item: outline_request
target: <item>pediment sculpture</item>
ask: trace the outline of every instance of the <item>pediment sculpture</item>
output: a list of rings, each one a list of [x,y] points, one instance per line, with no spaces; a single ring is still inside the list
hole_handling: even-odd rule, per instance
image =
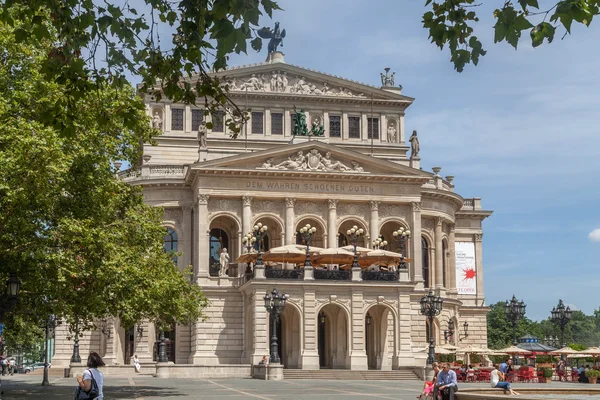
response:
[[[354,97],[365,98],[366,96],[362,93],[353,93],[350,89],[343,87],[336,88],[331,86],[326,82],[321,84],[308,81],[306,77],[302,76],[289,77],[286,71],[277,71],[269,73],[261,74],[254,73],[249,76],[237,78],[226,78],[225,81],[231,91],[269,92],[276,93],[284,93],[308,95]]]
[[[330,152],[326,152],[324,156],[316,149],[312,149],[306,154],[302,151],[298,151],[294,156],[290,156],[286,159],[276,164],[273,157],[268,157],[259,169],[280,170],[309,171],[349,172],[356,173],[365,173],[363,168],[357,161],[351,161],[351,167],[337,160],[332,159]]]

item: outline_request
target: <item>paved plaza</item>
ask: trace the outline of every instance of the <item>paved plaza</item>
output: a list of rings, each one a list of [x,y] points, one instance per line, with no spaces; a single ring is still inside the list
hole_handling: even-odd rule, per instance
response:
[[[140,400],[157,398],[219,400],[242,399],[321,399],[326,398],[330,400],[341,399],[347,400],[356,399],[389,399],[402,400],[415,399],[422,389],[422,381],[352,381],[330,380],[286,380],[277,382],[248,379],[220,379],[208,380],[186,379],[157,379],[150,376],[107,376],[104,393],[107,400],[132,399]],[[14,376],[2,378],[2,389],[4,393],[0,399],[71,399],[75,389],[75,379],[50,377],[51,387],[40,386],[41,376]],[[552,388],[583,386],[578,384],[552,382]],[[548,387],[548,384],[514,384],[516,390],[520,387]],[[486,382],[479,384],[460,384],[460,388],[477,387],[490,387]]]

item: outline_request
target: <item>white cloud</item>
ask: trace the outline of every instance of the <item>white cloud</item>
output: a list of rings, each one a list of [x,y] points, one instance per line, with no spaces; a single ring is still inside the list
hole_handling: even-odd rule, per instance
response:
[[[588,236],[589,240],[593,242],[600,243],[600,228],[599,228],[591,231]]]

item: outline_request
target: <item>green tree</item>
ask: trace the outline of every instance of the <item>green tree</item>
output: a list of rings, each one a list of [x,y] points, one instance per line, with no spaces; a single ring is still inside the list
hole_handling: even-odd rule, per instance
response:
[[[173,264],[171,256],[163,251],[164,228],[160,225],[162,210],[144,204],[141,190],[117,179],[114,161],[123,160],[133,163],[140,157],[143,143],[152,141],[154,135],[142,101],[131,86],[108,86],[74,96],[68,87],[73,83],[51,79],[43,72],[49,55],[57,41],[50,28],[47,38],[18,41],[19,32],[32,26],[30,20],[12,19],[12,26],[0,22],[0,131],[0,282],[5,282],[10,272],[16,273],[22,281],[20,300],[16,312],[26,325],[39,325],[52,312],[79,330],[92,327],[95,320],[109,316],[119,316],[123,327],[133,326],[138,320],[147,319],[166,326],[176,322],[187,323],[201,317],[206,301],[198,286],[190,283],[189,270],[184,275]],[[66,124],[70,135],[65,135]]]
[[[488,346],[494,349],[498,349],[510,346],[513,342],[513,327],[512,322],[507,319],[505,312],[505,306],[503,301],[490,305],[490,310],[487,315],[488,342]],[[536,323],[525,317],[519,320],[517,324],[517,340],[521,337],[529,334],[533,334],[537,333],[536,328]]]
[[[494,43],[506,41],[516,49],[521,35],[528,32],[533,47],[538,47],[545,41],[551,44],[557,31],[564,31],[564,35],[571,33],[571,27],[574,22],[587,26],[591,24],[593,17],[599,14],[600,0],[564,0],[558,1],[546,8],[541,8],[537,0],[497,1],[500,7],[494,10],[493,14],[496,21],[494,28]],[[444,0],[438,1],[426,0],[426,6],[429,10],[423,14],[423,26],[429,30],[429,37],[433,43],[441,49],[446,45],[450,49],[451,61],[459,72],[463,71],[466,64],[472,63],[476,66],[481,56],[486,54],[483,45],[476,35],[474,26],[479,20],[477,8],[485,2],[472,0]]]

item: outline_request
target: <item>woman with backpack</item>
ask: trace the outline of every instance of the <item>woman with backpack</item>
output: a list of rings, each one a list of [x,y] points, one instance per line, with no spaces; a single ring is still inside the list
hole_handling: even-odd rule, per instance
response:
[[[104,378],[103,373],[98,370],[98,368],[104,366],[105,364],[99,355],[95,352],[91,352],[87,361],[87,367],[82,376],[77,376],[78,385],[79,385],[76,392],[75,399],[79,400],[90,399],[88,400],[103,399],[103,388]]]

